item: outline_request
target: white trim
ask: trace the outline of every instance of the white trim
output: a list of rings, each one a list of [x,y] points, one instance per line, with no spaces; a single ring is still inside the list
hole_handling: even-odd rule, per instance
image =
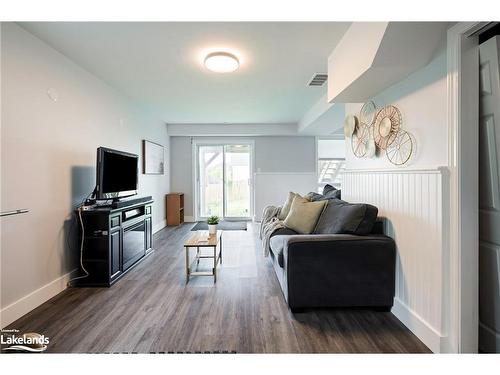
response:
[[[468,33],[478,28],[479,22],[460,22],[448,30],[447,43],[448,151],[448,166],[450,170],[449,233],[449,242],[447,246],[449,253],[448,268],[444,272],[447,282],[445,296],[449,296],[446,313],[448,320],[448,352],[477,352],[478,322],[478,266],[478,239],[477,212],[478,206],[477,175],[478,161],[477,150],[478,144],[477,131],[479,95],[471,95],[471,90],[477,90],[477,85],[466,80],[478,81],[478,70],[475,66],[473,53],[478,43],[476,38],[465,38]]]
[[[394,304],[391,311],[398,319],[416,335],[421,341],[427,345],[432,352],[437,353],[442,352],[443,344],[446,339],[427,322],[414,311],[397,298],[394,298]]]
[[[157,223],[153,226],[153,234],[157,233],[157,232],[166,227],[166,221],[165,219]]]
[[[254,175],[307,175],[316,174],[316,172],[255,172]]]
[[[0,312],[1,319],[0,326],[3,328],[20,318],[42,304],[66,289],[68,281],[75,276],[77,269],[63,275],[14,302],[4,308]]]
[[[369,173],[378,174],[411,174],[415,173],[434,174],[440,174],[447,173],[447,167],[436,167],[438,168],[421,169],[423,168],[416,169],[412,169],[408,168],[400,169],[348,169],[344,171],[344,174],[348,173],[351,174],[365,174]]]
[[[237,144],[250,145],[250,177],[251,181],[250,186],[250,210],[248,218],[239,218],[242,219],[252,219],[255,214],[255,182],[253,177],[255,172],[255,140],[246,138],[238,138],[232,137],[228,138],[220,137],[212,137],[211,139],[201,138],[191,138],[192,148],[192,174],[193,210],[193,222],[204,220],[207,218],[198,217],[198,193],[197,184],[198,162],[198,155],[197,148],[201,145],[219,145],[221,146],[226,145]],[[238,218],[230,218],[234,220]]]

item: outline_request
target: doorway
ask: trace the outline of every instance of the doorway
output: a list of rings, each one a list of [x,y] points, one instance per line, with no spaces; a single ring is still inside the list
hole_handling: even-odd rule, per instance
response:
[[[252,181],[253,161],[253,143],[248,141],[230,142],[222,142],[202,142],[194,144],[195,170],[195,220],[200,221],[214,215],[226,220],[248,220],[252,217],[253,197]]]

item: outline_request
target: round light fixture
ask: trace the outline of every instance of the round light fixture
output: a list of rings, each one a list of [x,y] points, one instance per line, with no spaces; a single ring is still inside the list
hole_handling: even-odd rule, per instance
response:
[[[208,70],[219,73],[227,73],[236,71],[239,67],[239,62],[238,58],[234,55],[230,53],[226,52],[214,52],[207,55],[204,61],[204,65]]]

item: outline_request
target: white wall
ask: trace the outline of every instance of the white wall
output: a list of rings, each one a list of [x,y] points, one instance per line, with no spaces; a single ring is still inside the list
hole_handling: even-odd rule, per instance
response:
[[[318,141],[318,148],[317,152],[318,158],[345,158],[345,141],[340,139],[329,139],[320,137]]]
[[[445,219],[448,214],[447,202],[448,188],[446,168],[439,168],[447,165],[447,104],[446,55],[439,52],[430,64],[375,97],[374,101],[379,106],[392,104],[400,109],[403,119],[403,128],[415,135],[416,149],[410,163],[402,168],[391,164],[385,156],[369,159],[358,159],[353,155],[350,143],[346,143],[346,173],[344,177],[343,198],[349,201],[368,202],[378,207],[380,215],[388,218],[387,232],[397,241],[396,294],[393,313],[429,347],[437,353],[446,350],[448,322],[446,309],[448,304],[446,260],[448,255],[445,243],[447,232]],[[347,104],[345,113],[358,114],[361,104]]]
[[[264,136],[260,137],[238,137],[238,139],[249,139],[255,142],[255,172],[262,173],[315,173],[315,138],[311,136],[304,137],[300,136]],[[185,193],[185,215],[191,218],[194,216],[193,204],[192,161],[192,149],[190,137],[178,137],[174,136],[170,138],[171,150],[171,190]],[[216,137],[220,141],[235,139],[230,137]],[[196,138],[196,140],[212,139],[214,138]],[[315,190],[315,186],[311,186],[311,190]],[[258,202],[254,203],[258,206]]]
[[[1,294],[2,326],[30,310],[64,288],[68,273],[76,267],[78,254],[75,238],[76,226],[71,224],[73,208],[94,188],[96,148],[102,146],[123,150],[141,155],[141,139],[147,139],[169,147],[166,125],[157,118],[44,43],[15,24],[2,25],[2,89],[1,180],[2,196],[1,209],[29,208],[30,213],[1,219],[2,231]],[[153,220],[155,230],[164,226],[165,209],[164,196],[169,190],[169,165],[167,161],[167,173],[162,176],[141,174],[139,180],[139,195],[153,195],[155,200]],[[49,87],[58,92],[58,101],[51,100],[47,94]]]

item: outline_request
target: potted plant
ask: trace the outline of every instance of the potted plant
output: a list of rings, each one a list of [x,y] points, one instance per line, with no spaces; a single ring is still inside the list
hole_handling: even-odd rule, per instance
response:
[[[217,224],[218,224],[220,220],[218,216],[211,216],[207,219],[207,223],[209,228],[209,235],[213,235],[217,233]]]

